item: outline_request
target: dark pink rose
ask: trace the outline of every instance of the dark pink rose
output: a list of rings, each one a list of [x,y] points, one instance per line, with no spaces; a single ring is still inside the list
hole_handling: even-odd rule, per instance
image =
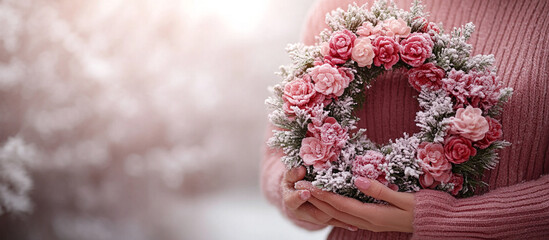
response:
[[[357,36],[352,32],[346,29],[338,31],[333,33],[329,41],[329,55],[324,57],[334,64],[342,64],[346,62],[350,58],[354,42]]]
[[[452,191],[450,192],[452,195],[456,195],[463,189],[463,185],[464,179],[462,175],[454,173],[450,179],[450,180],[448,183],[454,184],[454,187]]]
[[[312,123],[308,123],[308,130],[311,135],[320,140],[323,144],[328,145],[334,146],[338,148],[344,147],[349,138],[348,134],[346,129],[342,128],[335,118],[331,117],[327,117],[322,124],[318,126]]]
[[[314,137],[308,137],[303,139],[299,154],[303,161],[304,165],[311,166],[311,165],[316,169],[324,169],[330,166],[330,162],[337,161],[338,154],[334,151],[332,146],[323,144],[320,140]]]
[[[408,71],[408,80],[412,87],[420,92],[422,87],[428,88],[432,90],[439,90],[442,86],[442,80],[445,76],[445,72],[442,68],[438,67],[433,63],[427,63],[417,67],[413,68]]]
[[[372,179],[376,179],[385,184],[387,182],[385,179],[385,175],[381,169],[381,164],[385,163],[384,155],[376,151],[368,150],[363,155],[357,156],[355,160],[352,164],[352,171],[354,176],[361,177],[366,177]]]
[[[430,23],[426,24],[422,30],[424,32],[428,32],[432,31],[438,33],[440,33],[440,29],[437,25],[437,24],[433,22],[428,22]]]
[[[476,149],[472,145],[470,140],[463,137],[454,135],[446,138],[444,142],[444,150],[446,158],[448,161],[456,164],[460,164],[469,160],[470,157],[476,155]]]
[[[448,182],[451,176],[451,172],[452,166],[445,157],[444,152],[444,148],[441,144],[425,142],[422,142],[418,147],[417,157],[420,161],[420,166],[421,166],[425,176],[423,176],[424,182],[426,183],[426,187],[430,186],[436,182]]]
[[[482,149],[485,149],[489,147],[492,143],[501,138],[503,133],[502,129],[502,125],[495,119],[488,117],[486,117],[487,122],[488,120],[489,129],[484,138],[476,142],[475,145],[476,146]]]
[[[438,181],[434,180],[434,178],[429,174],[422,174],[424,175],[420,175],[419,179],[420,185],[424,188],[434,189],[441,183]]]
[[[374,65],[379,67],[379,66],[383,65],[386,70],[388,70],[399,61],[399,57],[398,53],[400,47],[393,37],[381,36],[377,36],[372,43],[374,50],[375,57],[374,58]]]
[[[330,95],[341,96],[346,88],[347,88],[351,80],[348,75],[345,71],[337,68],[327,63],[319,66],[312,67],[310,74],[312,80],[315,84],[314,87],[316,91],[325,95]]]
[[[434,44],[429,35],[422,33],[412,33],[405,39],[400,42],[401,49],[400,50],[400,55],[402,60],[409,65],[413,67],[417,67],[422,65],[426,59],[430,57],[432,53],[432,48]]]

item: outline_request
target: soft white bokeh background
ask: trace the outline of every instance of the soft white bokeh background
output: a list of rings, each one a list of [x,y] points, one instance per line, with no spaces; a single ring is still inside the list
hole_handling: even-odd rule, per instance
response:
[[[298,41],[302,23],[313,0],[94,0],[84,1],[62,0],[3,0],[0,5],[0,205],[4,204],[0,220],[0,234],[6,239],[324,239],[328,230],[311,233],[299,229],[284,219],[259,193],[258,172],[267,113],[263,103],[268,94],[267,87],[279,80],[273,73],[289,61],[284,51],[287,43]]]

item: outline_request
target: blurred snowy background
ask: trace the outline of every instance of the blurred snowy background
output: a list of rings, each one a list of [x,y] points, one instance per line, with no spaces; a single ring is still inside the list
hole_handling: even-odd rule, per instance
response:
[[[275,208],[267,204],[259,192],[258,171],[267,112],[263,103],[268,94],[267,87],[279,80],[273,73],[289,60],[284,52],[285,44],[298,41],[302,23],[313,0],[106,0],[1,0],[0,5],[0,239],[77,239],[81,240],[124,239],[323,239],[327,230],[312,234],[301,230],[284,220]]]

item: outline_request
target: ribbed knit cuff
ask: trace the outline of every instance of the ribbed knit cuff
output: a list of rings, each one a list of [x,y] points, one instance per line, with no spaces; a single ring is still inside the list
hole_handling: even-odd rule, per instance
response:
[[[486,194],[465,199],[456,199],[446,193],[432,190],[423,190],[416,193],[416,206],[414,216],[414,234],[412,239],[439,239],[443,237],[446,239],[483,238],[512,239],[521,238],[536,239],[549,236],[549,176],[544,176],[538,180],[502,188]]]

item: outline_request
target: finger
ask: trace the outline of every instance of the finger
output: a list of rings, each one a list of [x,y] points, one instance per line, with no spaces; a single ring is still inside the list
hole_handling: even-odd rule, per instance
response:
[[[376,225],[381,225],[385,226],[387,224],[381,224],[387,215],[394,215],[393,210],[403,211],[401,209],[378,204],[365,204],[355,199],[342,196],[331,192],[323,191],[315,187],[310,182],[302,181],[296,182],[296,189],[309,190],[314,198],[318,199],[330,205],[337,210],[359,218],[366,219],[370,222]]]
[[[323,212],[310,203],[306,203],[302,204],[295,212],[296,217],[299,219],[320,225],[326,225],[332,218],[332,217]]]
[[[376,180],[360,177],[355,180],[355,186],[363,193],[376,199],[385,201],[392,204],[397,207],[405,210],[413,208],[414,198],[413,194],[404,193],[395,191],[382,184]]]
[[[346,229],[350,231],[356,231],[359,229],[355,226],[353,226],[340,221],[336,219],[332,219],[326,224],[331,225],[337,227]]]
[[[302,166],[300,166],[300,167],[287,170],[284,177],[284,181],[291,184],[293,188],[293,183],[294,183],[304,178],[306,174],[306,169]]]
[[[364,219],[339,211],[333,207],[329,204],[317,199],[313,197],[308,200],[313,204],[313,205],[333,218],[342,222],[348,225],[355,226],[359,228],[368,230],[376,232],[389,231],[394,231],[395,229],[389,227],[379,226],[372,223]]]
[[[311,194],[308,190],[301,190],[297,191],[293,190],[295,191],[289,191],[285,194],[284,195],[283,200],[285,205],[288,209],[295,210],[297,209],[310,198]]]

